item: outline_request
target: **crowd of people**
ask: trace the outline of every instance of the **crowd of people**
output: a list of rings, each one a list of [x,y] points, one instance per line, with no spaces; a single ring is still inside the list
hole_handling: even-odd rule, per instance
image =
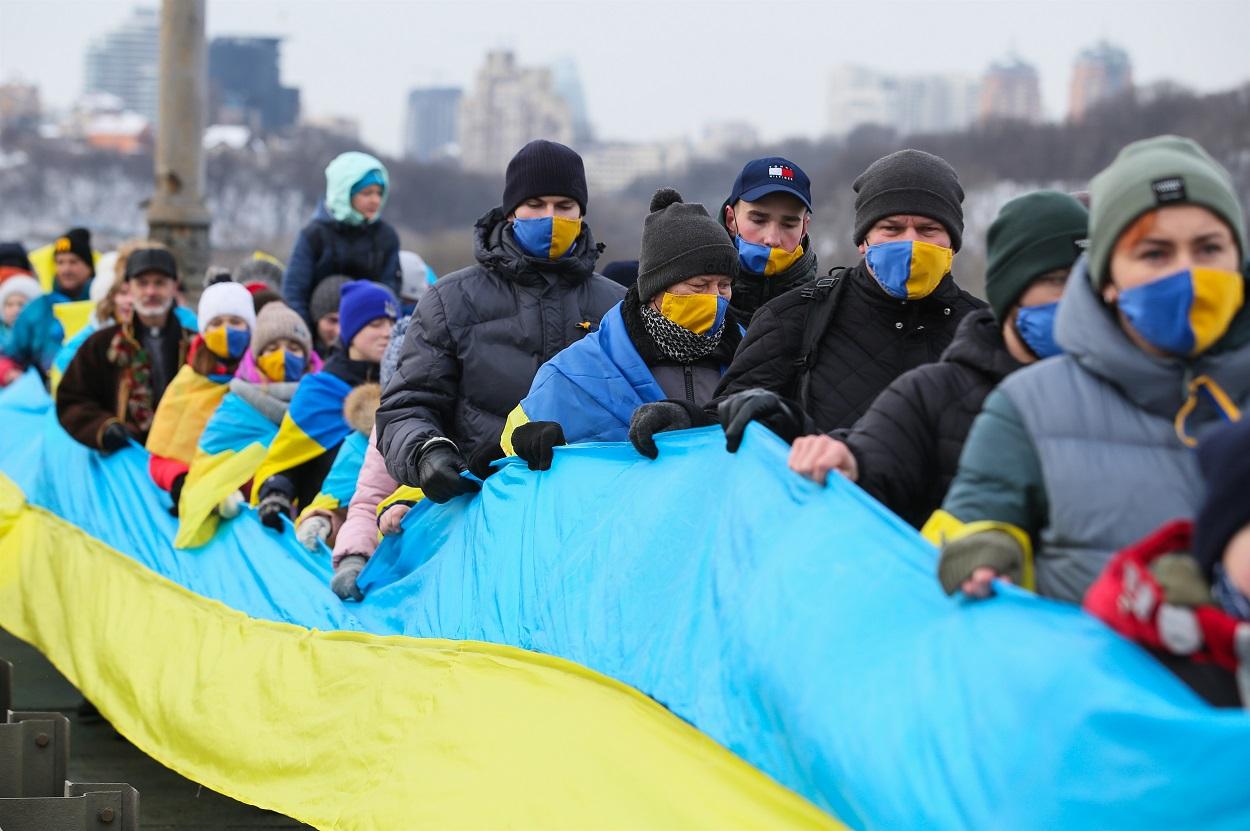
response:
[[[836,474],[856,483],[937,545],[933,572],[942,589],[976,602],[1007,581],[1059,602],[1077,604],[1151,651],[1208,701],[1227,707],[1250,701],[1250,426],[1250,308],[1246,307],[1247,251],[1243,206],[1229,175],[1202,147],[1185,138],[1163,136],[1131,143],[1080,193],[1039,190],[1009,200],[988,229],[984,302],[959,286],[956,263],[965,230],[959,173],[938,156],[909,148],[869,164],[847,195],[860,260],[823,267],[809,238],[813,185],[797,163],[774,156],[747,161],[715,214],[666,187],[651,199],[637,258],[600,266],[583,161],[570,147],[539,139],[520,149],[507,167],[502,198],[474,226],[474,263],[439,279],[381,217],[392,184],[384,164],[363,152],[343,153],[326,167],[326,196],[283,266],[259,254],[231,270],[211,269],[194,314],[182,301],[185,282],[173,254],[157,242],[137,241],[97,256],[87,229],[74,228],[55,241],[55,275],[41,284],[20,243],[0,243],[0,384],[35,371],[54,389],[58,421],[78,442],[106,454],[137,442],[150,452],[149,472],[179,520],[178,546],[199,546],[250,502],[265,525],[333,558],[332,589],[343,600],[362,600],[357,578],[383,536],[402,533],[405,513],[419,500],[447,501],[478,491],[497,459],[516,454],[537,472],[550,469],[559,445],[628,440],[642,457],[658,458],[660,432],[719,424],[736,453],[753,421],[790,443],[789,470],[822,485]]]

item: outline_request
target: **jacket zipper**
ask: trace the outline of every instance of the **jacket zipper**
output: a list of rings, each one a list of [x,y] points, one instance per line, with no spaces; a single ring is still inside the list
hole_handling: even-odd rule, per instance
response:
[[[683,367],[685,375],[685,387],[687,400],[692,404],[697,404],[695,397],[695,393],[693,377],[693,372],[691,366],[687,364]]]

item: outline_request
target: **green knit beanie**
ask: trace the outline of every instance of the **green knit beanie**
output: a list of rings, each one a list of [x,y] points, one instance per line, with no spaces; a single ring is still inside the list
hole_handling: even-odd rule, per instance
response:
[[[1107,281],[1109,261],[1116,242],[1125,229],[1143,214],[1160,207],[1182,204],[1205,206],[1228,224],[1238,244],[1241,259],[1247,252],[1243,210],[1228,173],[1197,143],[1187,138],[1165,135],[1132,143],[1122,149],[1111,165],[1094,177],[1090,184],[1091,210],[1089,226],[1089,275],[1096,288],[1100,289]]]
[[[1070,195],[1056,191],[1037,191],[1017,197],[1004,205],[988,230],[987,251],[986,295],[997,320],[1002,322],[1011,308],[1037,277],[1052,270],[1071,267],[1082,253],[1079,243],[1087,237],[1089,214],[1083,205]]]

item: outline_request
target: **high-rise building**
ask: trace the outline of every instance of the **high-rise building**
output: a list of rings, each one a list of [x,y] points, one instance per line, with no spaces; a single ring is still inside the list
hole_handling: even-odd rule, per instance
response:
[[[836,136],[846,135],[859,126],[870,124],[893,126],[898,120],[898,99],[896,82],[891,76],[868,68],[857,66],[842,66],[833,70],[829,77],[827,105],[828,127],[829,133]]]
[[[982,123],[998,120],[1020,120],[1039,123],[1043,117],[1039,77],[1036,69],[1015,55],[1005,60],[992,64],[983,77],[979,101],[978,116]]]
[[[409,91],[403,142],[404,157],[420,161],[429,161],[456,157],[459,153],[459,123],[462,92],[459,88],[447,87],[430,87]]]
[[[153,8],[135,8],[128,19],[119,27],[95,40],[88,48],[85,63],[85,92],[90,93],[109,93],[121,99],[126,109],[139,113],[153,123],[157,117],[159,49],[159,12]]]
[[[930,133],[961,130],[975,119],[980,84],[974,79],[954,74],[914,76],[896,76],[863,67],[846,66],[835,69],[830,76],[827,101],[829,132],[834,135],[844,135],[865,124],[888,126],[903,134]]]
[[[1098,44],[1081,52],[1074,65],[1070,89],[1068,118],[1074,121],[1080,121],[1089,109],[1100,101],[1124,95],[1134,90],[1130,59],[1125,51],[1103,40]]]
[[[962,131],[975,121],[981,87],[977,80],[958,74],[904,77],[895,81],[897,122],[893,125],[902,135]]]
[[[35,85],[19,81],[11,81],[0,85],[0,128],[33,130],[38,128],[41,115],[41,110],[39,90]]]
[[[210,123],[247,126],[253,130],[278,131],[295,124],[299,119],[300,94],[298,89],[282,86],[280,79],[280,37],[217,37],[210,42],[208,57]]]
[[[488,53],[484,64],[478,71],[473,88],[462,100],[460,111],[460,138],[462,162],[466,169],[501,174],[511,158],[526,142],[539,138],[570,144],[574,141],[573,116],[569,104],[555,89],[551,71],[545,67],[520,67],[511,51],[501,50]]]
[[[594,142],[594,135],[577,66],[572,58],[566,57],[556,61],[552,68],[553,85],[555,90],[568,104],[573,123],[573,143],[580,148]]]
[[[688,169],[691,155],[688,145],[683,141],[627,143],[600,143],[582,153],[591,190],[596,194],[619,192],[641,177],[657,175],[679,175]]]

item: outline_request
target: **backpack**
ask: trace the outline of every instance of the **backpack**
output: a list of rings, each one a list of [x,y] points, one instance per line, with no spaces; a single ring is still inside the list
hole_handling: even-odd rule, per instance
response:
[[[836,267],[831,269],[828,276],[820,278],[800,290],[803,297],[808,300],[801,351],[795,362],[799,369],[798,389],[797,393],[799,406],[805,411],[810,412],[810,386],[812,371],[816,363],[819,344],[830,325],[846,282],[844,278],[847,267]]]

